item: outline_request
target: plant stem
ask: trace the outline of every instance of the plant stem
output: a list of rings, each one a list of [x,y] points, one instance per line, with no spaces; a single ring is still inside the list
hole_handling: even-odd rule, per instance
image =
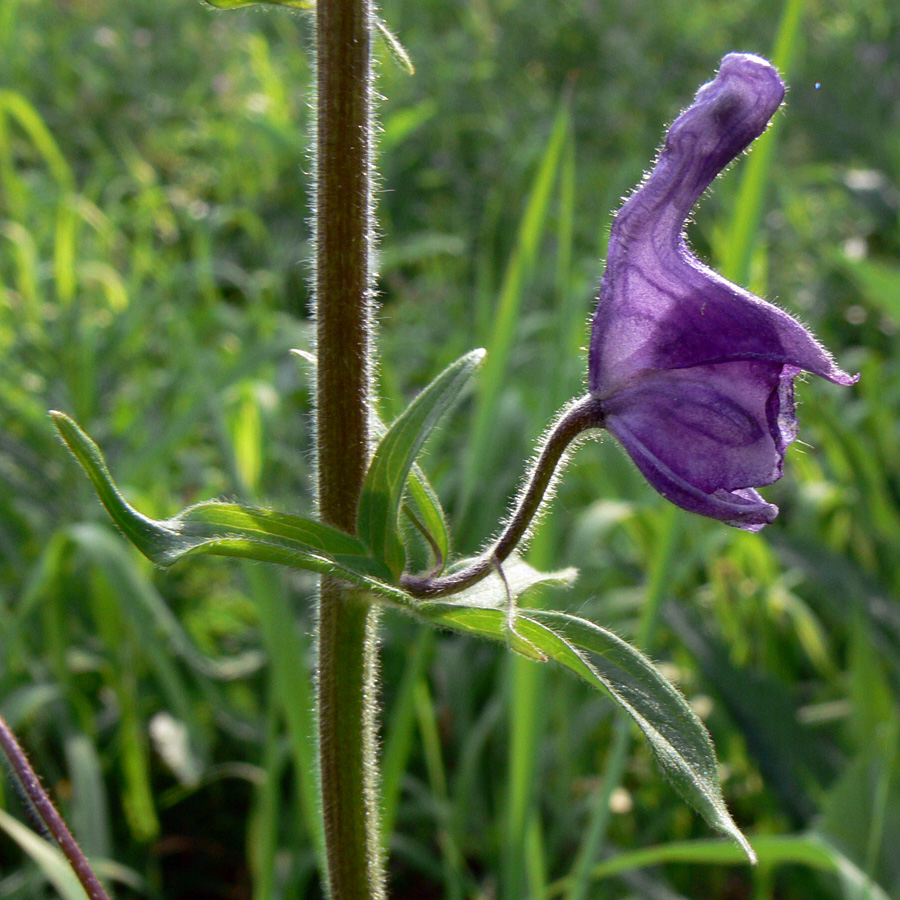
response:
[[[0,748],[9,761],[16,779],[35,812],[67,859],[80,883],[91,900],[109,900],[108,896],[75,839],[40,783],[24,752],[4,720],[0,716]]]
[[[372,198],[371,179],[371,0],[328,0],[316,4],[317,101],[315,179],[316,296],[318,375],[316,421],[319,510],[322,520],[351,533],[355,531],[357,502],[368,457],[368,415],[370,383]],[[377,617],[374,608],[360,600],[346,584],[331,578],[322,578],[318,601],[317,649],[318,653],[317,700],[321,799],[328,870],[327,888],[332,900],[371,900],[385,895],[378,819],[375,729],[377,681],[376,633]]]
[[[433,598],[457,592],[480,581],[509,556],[526,534],[542,505],[546,493],[558,472],[560,461],[571,444],[585,431],[603,427],[604,417],[602,402],[590,394],[574,401],[564,409],[548,432],[516,503],[516,507],[499,536],[475,561],[465,568],[445,576],[417,576],[405,574],[401,577],[401,586],[414,596]]]

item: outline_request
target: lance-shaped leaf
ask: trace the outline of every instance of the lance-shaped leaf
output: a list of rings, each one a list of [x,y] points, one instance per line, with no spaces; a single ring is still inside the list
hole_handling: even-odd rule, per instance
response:
[[[449,556],[450,544],[448,527],[441,502],[434,489],[417,465],[414,465],[407,486],[409,502],[403,504],[404,511],[424,535],[431,548],[435,558],[435,568],[437,572],[442,571]]]
[[[406,561],[399,533],[398,516],[404,489],[413,464],[425,441],[439,421],[448,413],[469,383],[484,354],[484,350],[475,350],[453,363],[425,388],[390,427],[377,446],[365,478],[361,492],[357,524],[358,533],[374,557],[384,561],[395,575],[399,575]]]
[[[409,505],[405,502],[403,507],[408,516],[422,532],[435,554],[436,569],[440,571],[449,557],[450,547],[449,531],[441,502],[431,483],[420,467],[414,463],[411,469],[406,486]],[[317,375],[317,358],[314,354],[304,350],[295,349],[290,352],[304,363],[304,370],[314,386]],[[371,437],[375,443],[380,442],[388,430],[376,409],[370,409],[369,420]]]
[[[392,576],[383,563],[371,557],[360,539],[317,521],[258,508],[218,502],[206,502],[190,507],[171,519],[155,520],[144,516],[127,503],[113,482],[101,451],[70,417],[53,411],[51,415],[64,441],[88,474],[103,505],[127,538],[155,564],[169,565],[190,554],[212,554],[268,561],[343,578],[400,605],[411,601],[405,593],[387,583]]]
[[[522,641],[568,669],[587,683],[605,693],[629,714],[648,740],[658,762],[681,796],[699,812],[711,826],[733,838],[751,861],[755,861],[753,850],[729,814],[717,778],[717,763],[712,742],[704,726],[680,693],[638,650],[608,631],[583,619],[558,612],[522,608],[516,617],[515,628]],[[507,613],[502,609],[463,606],[449,602],[427,602],[415,607],[414,614],[436,625],[504,642],[509,640]]]

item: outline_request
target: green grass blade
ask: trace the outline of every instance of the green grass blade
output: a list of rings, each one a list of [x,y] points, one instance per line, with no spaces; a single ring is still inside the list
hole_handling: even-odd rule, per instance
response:
[[[518,654],[508,659],[508,706],[509,726],[508,781],[505,802],[506,844],[501,872],[502,897],[520,897],[527,886],[535,896],[541,896],[543,878],[539,854],[529,843],[540,832],[541,822],[536,803],[537,770],[542,732],[542,713],[547,676],[545,669],[527,664]],[[559,163],[555,242],[556,260],[554,291],[553,338],[546,341],[542,365],[547,373],[541,392],[542,402],[535,412],[533,431],[540,432],[549,416],[579,389],[582,365],[580,349],[584,341],[586,307],[584,286],[573,277],[574,226],[577,207],[575,145],[572,123],[569,117]],[[551,512],[542,521],[528,548],[527,561],[539,570],[550,568],[554,560],[558,520]],[[541,592],[529,597],[529,606],[543,606]]]
[[[122,802],[126,821],[134,837],[140,841],[149,841],[158,837],[160,830],[150,772],[150,749],[137,685],[133,671],[136,648],[135,634],[122,620],[116,592],[104,569],[98,567],[90,571],[88,596],[98,635],[107,653],[110,664],[105,667],[107,684],[115,694],[118,709],[117,726],[117,740],[120,754]]]
[[[381,767],[382,831],[384,843],[388,844],[395,827],[401,789],[401,782],[412,748],[412,740],[415,723],[415,709],[414,688],[426,671],[434,640],[434,632],[429,629],[423,629],[408,654],[402,678],[386,725]]]
[[[534,268],[539,248],[548,224],[550,202],[569,128],[569,105],[566,97],[561,103],[529,194],[513,251],[502,282],[494,315],[494,323],[487,347],[487,356],[479,387],[476,412],[461,486],[464,509],[472,496],[481,473],[492,436],[497,403],[500,398],[516,333],[527,278]]]
[[[37,866],[45,877],[64,900],[88,900],[88,896],[63,855],[58,849],[12,817],[4,811],[0,809],[0,829],[8,835]]]
[[[218,9],[238,9],[259,4],[278,5],[301,10],[309,10],[314,9],[315,5],[314,0],[205,0],[203,1]]]
[[[838,850],[816,834],[805,836],[761,836],[753,838],[751,843],[761,866],[801,865],[817,870],[833,872],[839,876],[845,887],[844,895],[848,898],[868,896],[869,900],[890,900],[884,889],[867,878],[861,870]],[[731,843],[717,840],[703,839],[690,841],[677,841],[627,852],[594,866],[590,873],[591,881],[595,883],[635,869],[671,863],[706,865],[746,865],[746,857],[740,848]],[[570,878],[555,882],[549,886],[545,896],[547,900],[564,894],[570,887]]]
[[[21,93],[8,89],[0,89],[0,116],[5,112],[10,118],[15,119],[43,158],[60,189],[66,192],[75,191],[75,180],[70,167],[52,134],[35,108]]]
[[[92,523],[84,523],[72,527],[67,532],[72,542],[87,555],[92,565],[104,569],[122,602],[123,610],[132,618],[134,626],[147,640],[144,647],[159,645],[169,657],[177,657],[196,671],[212,679],[227,681],[248,677],[260,667],[260,654],[254,650],[246,651],[229,658],[213,658],[201,652],[149,578],[134,565],[135,559],[122,542],[108,530]]]
[[[572,867],[571,887],[567,894],[567,900],[582,900],[589,896],[591,867],[600,854],[610,821],[610,798],[624,776],[631,745],[631,737],[627,714],[621,712],[614,727],[612,740],[602,778],[590,801],[591,813]],[[657,622],[662,601],[672,582],[672,565],[677,545],[682,512],[672,505],[666,505],[658,518],[660,531],[652,542],[654,549],[648,574],[643,607],[635,642],[637,647],[648,649]]]
[[[279,787],[282,781],[288,758],[279,728],[280,720],[279,702],[270,702],[267,710],[265,733],[260,764],[264,774],[258,785],[248,828],[248,860],[253,885],[252,900],[268,900],[274,894],[278,828],[281,809]],[[274,684],[274,679],[270,678],[269,687],[270,692],[277,700],[277,689]]]
[[[425,441],[438,423],[450,410],[470,382],[484,355],[484,350],[475,350],[465,355],[446,369],[425,388],[390,427],[376,448],[362,487],[358,517],[358,534],[375,557],[386,562],[395,574],[400,574],[404,561],[398,533],[398,515],[404,489],[414,461]]]
[[[753,151],[746,162],[732,218],[723,249],[720,270],[723,276],[740,284],[748,283],[750,266],[760,227],[764,202],[771,176],[771,169],[781,118],[777,119],[755,143]],[[801,37],[800,29],[806,0],[788,0],[784,5],[773,54],[773,62],[786,80],[790,77]]]
[[[72,831],[86,855],[92,858],[110,858],[112,844],[107,796],[104,784],[101,759],[96,747],[88,737],[83,735],[73,735],[65,740],[65,752],[72,785],[73,807],[71,818]]]
[[[454,832],[450,798],[448,791],[446,770],[443,760],[440,737],[434,706],[425,679],[420,678],[412,692],[429,782],[437,808],[438,830],[438,841],[441,846],[445,889],[444,896],[450,900],[463,900],[465,895],[464,880],[465,861],[460,850],[460,842]]]
[[[306,661],[310,655],[309,640],[298,627],[284,584],[263,567],[246,566],[246,576],[257,604],[261,634],[269,660],[273,690],[284,718],[304,825],[316,851],[320,872],[325,872],[325,850],[315,777],[316,767],[315,724],[313,717],[314,701],[311,673]]]

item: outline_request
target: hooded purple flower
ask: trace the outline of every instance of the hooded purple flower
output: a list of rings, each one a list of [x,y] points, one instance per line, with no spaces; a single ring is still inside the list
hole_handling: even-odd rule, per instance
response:
[[[761,57],[731,53],[723,59],[716,79],[700,88],[692,105],[673,122],[652,173],[620,209],[613,223],[589,351],[589,389],[603,406],[606,427],[617,437],[645,477],[665,498],[686,509],[754,532],[774,520],[779,508],[766,502],[753,487],[769,484],[781,477],[785,450],[796,436],[793,394],[793,380],[803,369],[845,386],[854,382],[802,325],[783,311],[724,279],[694,258],[684,238],[684,223],[698,199],[716,176],[762,132],[784,98],[784,86],[774,67]]]

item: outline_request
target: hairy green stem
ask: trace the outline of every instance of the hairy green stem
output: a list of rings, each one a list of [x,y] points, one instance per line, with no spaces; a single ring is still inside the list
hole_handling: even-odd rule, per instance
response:
[[[109,900],[108,896],[75,839],[44,789],[20,745],[2,717],[0,717],[0,749],[7,758],[22,791],[43,824],[68,861],[90,900]]]
[[[567,406],[549,429],[512,513],[498,538],[470,566],[445,576],[419,576],[404,574],[401,579],[401,586],[414,596],[432,598],[454,593],[472,585],[483,579],[508,557],[525,536],[542,505],[546,493],[558,473],[558,467],[563,456],[572,443],[586,430],[602,428],[604,419],[602,401],[590,395],[586,395]]]
[[[316,4],[317,96],[315,178],[316,301],[318,366],[316,412],[318,499],[321,519],[350,533],[355,532],[358,497],[368,459],[368,416],[371,367],[371,245],[373,240],[371,170],[371,26],[373,14],[370,0],[329,0]],[[321,799],[328,871],[327,888],[332,900],[371,900],[385,895],[378,817],[375,727],[377,680],[376,635],[376,610],[356,597],[349,586],[332,578],[322,578],[319,594],[317,640],[317,700]]]

